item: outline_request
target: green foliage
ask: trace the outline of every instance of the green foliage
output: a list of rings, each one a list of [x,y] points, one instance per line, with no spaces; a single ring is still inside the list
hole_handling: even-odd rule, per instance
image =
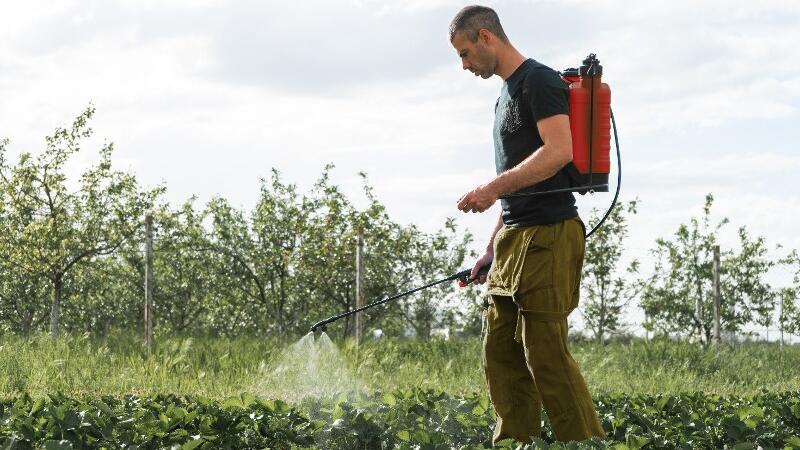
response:
[[[67,441],[74,448],[118,447],[124,442],[146,448],[205,444],[209,447],[251,448],[255,446],[277,448],[379,448],[383,442],[387,448],[488,448],[494,419],[483,387],[479,340],[382,340],[341,347],[344,363],[364,385],[360,393],[322,399],[307,398],[290,406],[280,401],[256,399],[282,397],[279,384],[260,391],[264,368],[282,352],[280,344],[259,339],[162,338],[151,356],[147,359],[137,337],[121,336],[102,340],[66,336],[53,346],[45,335],[28,340],[6,336],[0,342],[0,398],[9,397],[0,403],[0,448],[36,448],[48,441]],[[634,340],[630,344],[574,342],[569,349],[583,370],[610,440],[573,444],[557,444],[546,422],[544,437],[524,447],[510,441],[498,448],[719,448],[748,442],[766,448],[780,448],[800,433],[800,347],[753,344],[719,350],[680,342]]]
[[[158,200],[163,188],[140,192],[133,175],[111,169],[112,144],[102,147],[98,164],[86,170],[73,190],[65,168],[92,130],[87,126],[95,111],[90,107],[76,119],[70,129],[57,128],[40,156],[23,153],[14,166],[6,159],[7,140],[0,141],[0,219],[5,227],[0,236],[0,320],[4,329],[26,335],[42,330],[49,321],[53,341],[59,329],[103,335],[117,328],[132,330],[141,329],[144,268],[144,215],[154,215],[155,333],[182,333],[224,335],[273,335],[288,339],[301,335],[315,320],[354,308],[354,254],[357,233],[363,233],[366,241],[366,299],[377,300],[460,270],[472,236],[456,228],[452,219],[446,220],[442,230],[429,234],[394,222],[363,177],[367,206],[360,211],[330,178],[331,165],[327,166],[310,192],[302,193],[273,169],[270,179],[262,179],[257,203],[251,212],[237,208],[221,197],[198,209],[194,197],[176,209]],[[462,298],[448,284],[385,306],[377,314],[365,313],[366,325],[398,336],[412,329],[418,336],[429,336],[435,327],[455,327],[461,318],[452,311],[467,311]],[[352,316],[336,324],[331,331],[342,336],[354,333]]]
[[[52,293],[50,320],[51,339],[55,342],[58,332],[61,303],[63,299],[65,279],[77,264],[99,256],[112,254],[132,236],[143,214],[160,191],[140,192],[134,176],[124,172],[112,170],[111,157],[113,145],[108,143],[101,149],[99,162],[85,171],[80,178],[77,189],[71,190],[65,165],[80,149],[80,142],[92,135],[88,122],[95,113],[91,106],[75,119],[70,128],[57,128],[53,135],[47,137],[45,150],[35,157],[29,153],[22,153],[14,166],[9,165],[5,156],[5,145],[0,146],[0,191],[4,231],[0,235],[0,252],[12,269],[27,278],[20,286],[38,293],[43,279]],[[24,320],[17,328],[26,328],[31,320]],[[18,285],[16,294],[21,293]]]
[[[622,274],[618,267],[624,251],[624,243],[628,235],[627,215],[636,214],[638,200],[633,200],[625,204],[620,204],[612,210],[603,226],[596,231],[587,241],[583,269],[581,301],[581,311],[587,328],[591,331],[598,342],[603,342],[606,336],[624,331],[625,327],[622,318],[625,308],[640,291],[641,283],[635,278],[638,274],[639,262],[633,259]],[[594,223],[599,220],[598,211],[594,210],[589,223]]]
[[[714,294],[713,289],[713,248],[718,243],[717,235],[720,229],[729,222],[727,218],[712,226],[711,211],[713,197],[710,193],[706,197],[703,218],[691,218],[689,225],[681,224],[674,236],[674,240],[657,239],[654,254],[657,259],[652,276],[643,292],[641,305],[647,315],[646,328],[657,332],[687,334],[706,344],[711,340],[714,322],[713,311]],[[775,308],[776,294],[764,277],[767,271],[777,263],[766,258],[766,243],[763,237],[752,240],[744,226],[739,231],[740,246],[737,251],[721,249],[720,283],[722,296],[720,317],[722,331],[739,332],[746,324],[753,323],[765,326],[771,323],[771,315]]]
[[[780,299],[780,308],[778,320],[781,327],[786,333],[800,334],[800,255],[797,250],[793,250],[787,257],[780,261],[780,263],[789,267],[793,273],[792,285],[781,289],[779,293]]]
[[[444,230],[431,234],[422,233],[414,226],[402,226],[392,221],[385,208],[375,197],[365,180],[364,189],[369,204],[360,212],[328,177],[332,166],[328,165],[310,193],[300,195],[294,185],[283,182],[276,170],[269,182],[262,180],[261,196],[250,217],[231,207],[224,199],[216,199],[209,204],[207,212],[213,223],[208,239],[210,247],[218,256],[216,283],[220,292],[209,316],[214,332],[231,336],[248,332],[298,337],[314,320],[355,308],[355,287],[354,266],[357,234],[363,232],[366,247],[365,278],[367,300],[378,300],[419,284],[424,280],[448,275],[458,270],[464,260],[471,237],[467,232],[461,238],[451,219],[447,221]],[[367,327],[380,328],[391,334],[401,334],[406,327],[412,327],[422,335],[441,322],[445,308],[446,287],[423,292],[405,303],[399,302],[384,306],[379,314],[365,313]],[[347,317],[336,331],[341,337],[353,332],[353,317]]]
[[[346,399],[311,399],[296,407],[277,401],[262,400],[245,393],[222,401],[214,401],[199,397],[177,397],[173,395],[109,397],[76,399],[58,394],[43,400],[22,396],[0,401],[0,444],[5,448],[91,448],[106,447],[165,448],[315,448],[338,449],[370,448],[427,449],[489,449],[494,420],[490,405],[484,398],[472,394],[455,396],[436,390],[413,389],[408,391],[378,392],[366,397]],[[596,399],[597,409],[608,436],[606,440],[595,439],[580,443],[557,443],[546,420],[541,437],[523,445],[507,440],[496,447],[509,449],[534,448],[581,449],[609,447],[623,449],[680,448],[780,448],[796,444],[800,428],[800,392],[780,394],[764,393],[750,398],[707,396],[699,393],[670,396],[602,396]]]

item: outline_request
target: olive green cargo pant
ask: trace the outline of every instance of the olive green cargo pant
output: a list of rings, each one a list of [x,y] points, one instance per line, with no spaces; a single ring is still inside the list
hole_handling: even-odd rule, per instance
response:
[[[579,440],[605,435],[580,370],[567,349],[567,316],[578,304],[580,279],[585,247],[584,226],[578,217],[555,224],[516,228],[503,226],[497,233],[494,244],[495,256],[488,280],[489,305],[486,311],[487,330],[484,340],[484,366],[489,392],[497,418],[493,442],[508,438],[524,441],[541,433],[541,409],[543,405],[557,438],[562,441]]]

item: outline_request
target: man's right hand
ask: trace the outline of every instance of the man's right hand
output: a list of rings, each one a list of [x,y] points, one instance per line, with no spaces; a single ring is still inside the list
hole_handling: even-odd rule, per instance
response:
[[[486,282],[488,274],[488,270],[480,270],[490,264],[493,260],[493,251],[488,251],[477,260],[472,269],[470,276],[471,279],[475,279],[475,283],[479,284],[483,284]]]

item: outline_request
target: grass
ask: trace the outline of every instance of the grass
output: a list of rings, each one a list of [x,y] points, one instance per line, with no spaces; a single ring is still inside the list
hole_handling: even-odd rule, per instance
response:
[[[102,339],[79,336],[65,337],[53,346],[45,335],[25,339],[9,335],[0,337],[0,397],[12,397],[26,392],[35,398],[58,392],[72,396],[178,394],[222,399],[248,392],[265,397],[290,399],[294,393],[284,380],[269,378],[287,346],[256,338],[233,339],[164,337],[159,339],[156,351],[148,358],[143,351],[139,336],[117,335]],[[629,343],[616,343],[603,346],[592,343],[574,342],[570,349],[581,367],[593,394],[673,394],[698,391],[709,394],[748,396],[764,391],[777,392],[800,391],[800,346],[779,347],[775,344],[753,343],[716,350],[689,343],[635,340]],[[432,387],[459,396],[473,391],[485,396],[480,343],[477,338],[450,340],[387,340],[366,343],[357,348],[351,344],[339,345],[341,359],[337,360],[366,392]],[[329,374],[317,373],[322,381]],[[304,359],[302,355],[295,355],[293,361]]]

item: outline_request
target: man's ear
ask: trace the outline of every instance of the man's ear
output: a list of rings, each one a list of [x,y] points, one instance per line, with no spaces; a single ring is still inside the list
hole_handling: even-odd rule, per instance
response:
[[[478,39],[482,44],[487,45],[488,45],[491,40],[493,36],[487,29],[480,29],[478,35]]]

